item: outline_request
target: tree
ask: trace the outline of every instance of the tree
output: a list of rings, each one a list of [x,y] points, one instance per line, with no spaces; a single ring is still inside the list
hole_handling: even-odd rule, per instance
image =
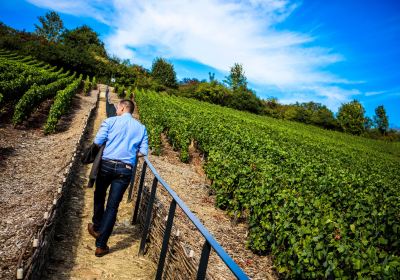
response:
[[[194,97],[199,100],[221,105],[225,105],[224,103],[224,99],[230,94],[228,89],[222,84],[214,80],[215,81],[209,82],[201,82],[196,88],[194,93]]]
[[[88,25],[84,25],[71,30],[66,30],[62,35],[62,43],[67,46],[73,48],[78,48],[82,51],[91,52],[97,53],[95,54],[105,57],[107,56],[104,44],[99,38],[99,35],[92,29]],[[118,62],[121,63],[121,61]]]
[[[236,92],[240,89],[247,90],[247,78],[245,77],[245,73],[241,64],[237,63],[236,63],[231,67],[230,71],[230,75],[226,77],[226,81],[225,79],[224,81],[232,91]]]
[[[276,118],[279,118],[284,117],[279,114],[280,113],[279,109],[283,106],[280,104],[279,103],[277,98],[275,97],[268,97],[267,99],[263,100],[262,99],[262,103],[263,109],[262,114]]]
[[[39,16],[38,18],[42,26],[35,24],[35,32],[36,34],[45,38],[50,42],[58,42],[62,33],[64,29],[64,26],[62,21],[57,12],[52,11],[47,13],[46,12],[45,16]]]
[[[331,111],[324,105],[320,103],[312,102],[306,102],[302,103],[297,103],[298,110],[297,121],[309,124],[314,124],[326,128],[331,128],[329,129],[335,128],[335,119],[332,111]]]
[[[337,127],[337,123],[334,116],[333,112],[329,110],[326,106],[322,106],[312,117],[311,119],[311,123],[328,129],[336,129]]]
[[[285,120],[298,120],[299,116],[299,108],[297,106],[293,105],[288,105],[290,106],[286,106],[284,114],[284,116],[283,116]]]
[[[358,135],[362,134],[365,130],[365,120],[364,113],[365,115],[365,110],[359,101],[355,100],[344,104],[340,107],[338,112],[337,119],[343,131],[351,134]]]
[[[180,83],[182,85],[189,85],[194,84],[198,84],[201,82],[196,78],[188,78],[186,77],[185,79],[184,77]]]
[[[374,124],[373,120],[371,118],[367,117],[365,117],[365,119],[364,126],[367,131],[371,130],[373,128]]]
[[[131,59],[123,59],[122,64],[126,66],[132,66],[132,64],[130,60]]]
[[[164,59],[162,58],[156,58],[153,62],[151,70],[151,74],[154,80],[160,84],[162,86],[169,88],[177,88],[178,86],[176,75],[176,73],[173,65]]]
[[[213,82],[215,79],[215,73],[208,72],[210,73],[208,73],[209,75],[209,82]]]
[[[385,133],[389,130],[388,129],[389,124],[387,115],[383,105],[379,105],[375,110],[374,123],[375,121],[376,126],[382,135],[383,134],[387,134]]]

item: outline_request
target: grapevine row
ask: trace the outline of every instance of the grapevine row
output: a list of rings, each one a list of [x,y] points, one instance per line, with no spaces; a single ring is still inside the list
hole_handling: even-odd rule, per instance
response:
[[[13,117],[13,121],[14,125],[20,123],[28,117],[35,108],[39,105],[45,100],[54,97],[59,90],[63,89],[75,79],[76,74],[75,73],[71,76],[68,76],[57,80],[49,84],[42,85],[38,85],[34,84],[22,97],[18,102],[15,108]]]
[[[82,75],[80,75],[79,78],[75,79],[72,83],[62,90],[58,91],[53,104],[50,110],[48,118],[46,123],[44,127],[44,130],[46,134],[54,132],[57,124],[59,120],[67,111],[70,107],[73,98],[76,93],[81,89],[82,81]]]
[[[0,58],[0,92],[3,96],[4,99],[11,100],[18,100],[24,92],[26,92],[33,84],[41,85],[50,83],[56,80],[56,79],[66,77],[69,73],[62,73],[63,69],[58,70],[57,72],[51,72],[55,70],[54,67],[48,70],[47,70],[20,62],[7,60]]]

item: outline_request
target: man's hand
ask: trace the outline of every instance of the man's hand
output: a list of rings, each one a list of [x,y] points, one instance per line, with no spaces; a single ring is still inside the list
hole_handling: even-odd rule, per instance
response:
[[[137,157],[143,157],[144,155],[142,153],[138,152],[137,155]]]

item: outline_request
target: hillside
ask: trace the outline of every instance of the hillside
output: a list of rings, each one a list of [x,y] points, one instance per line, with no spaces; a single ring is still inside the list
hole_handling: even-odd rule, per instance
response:
[[[189,146],[193,143],[206,157],[205,171],[217,196],[217,205],[226,210],[234,218],[245,218],[249,225],[249,246],[256,252],[272,252],[277,270],[287,276],[307,278],[336,277],[373,277],[379,275],[392,277],[400,272],[399,246],[398,237],[400,232],[399,197],[400,172],[398,167],[400,162],[398,145],[324,130],[311,126],[259,116],[189,99],[142,91],[135,95],[142,121],[148,126],[152,146],[157,153],[160,146],[160,136],[163,131],[175,149],[179,149],[182,161],[190,161]]]

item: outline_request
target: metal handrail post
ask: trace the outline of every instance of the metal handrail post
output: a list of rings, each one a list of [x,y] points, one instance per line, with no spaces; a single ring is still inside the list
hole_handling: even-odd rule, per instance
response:
[[[146,218],[142,235],[139,251],[139,255],[143,255],[144,253],[145,246],[150,226],[151,220],[151,216],[157,187],[158,183],[158,181],[157,177],[154,177],[150,196],[146,213]]]
[[[199,264],[196,280],[201,280],[205,279],[208,262],[211,249],[211,247],[210,243],[206,240],[203,246],[202,252]]]
[[[132,201],[132,194],[133,192],[135,179],[138,162],[138,159],[136,159],[136,161],[132,171],[132,176],[128,192],[127,204],[128,203]]]
[[[168,249],[168,245],[171,233],[173,222],[174,217],[175,215],[176,205],[176,201],[173,199],[171,202],[169,210],[167,223],[166,226],[164,233],[163,241],[159,259],[156,277],[157,280],[161,279],[164,267],[166,257]]]
[[[145,176],[146,174],[147,162],[144,162],[142,168],[141,176],[139,184],[137,196],[134,210],[131,224],[135,224],[137,223],[138,213],[139,210],[142,193],[144,182]]]

